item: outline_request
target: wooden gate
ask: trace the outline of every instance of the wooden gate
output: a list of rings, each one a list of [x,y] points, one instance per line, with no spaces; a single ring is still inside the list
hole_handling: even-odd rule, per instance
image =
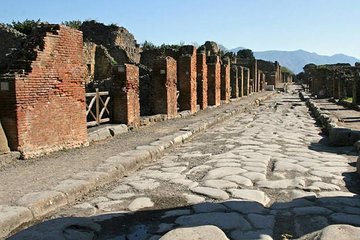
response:
[[[98,88],[95,93],[87,93],[85,94],[86,98],[86,109],[87,125],[88,127],[93,126],[100,125],[101,123],[105,123],[110,121],[110,116],[109,105],[110,99],[109,92],[107,91],[101,92],[100,93]]]

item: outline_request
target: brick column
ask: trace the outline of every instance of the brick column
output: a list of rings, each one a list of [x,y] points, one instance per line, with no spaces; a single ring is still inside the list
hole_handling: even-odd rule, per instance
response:
[[[243,97],[245,95],[244,90],[245,88],[244,83],[245,85],[244,78],[244,71],[243,67],[239,66],[238,67],[238,79],[239,97]]]
[[[230,77],[231,93],[231,97],[234,98],[238,98],[240,94],[239,91],[240,90],[239,85],[239,75],[238,71],[239,69],[237,65],[232,65],[230,71]]]
[[[244,75],[244,96],[248,96],[251,92],[250,91],[250,70],[247,68],[243,67]]]
[[[139,69],[137,66],[130,64],[123,64],[115,67],[114,75],[113,80],[114,85],[112,90],[113,106],[113,120],[114,122],[126,124],[130,126],[138,126],[140,123],[140,114],[139,91]]]
[[[196,88],[196,83],[197,79],[196,74],[196,48],[193,46],[183,46],[180,50],[181,54],[178,61],[178,82],[179,96],[178,103],[179,101],[180,110],[189,110],[193,113],[196,112],[197,97]]]
[[[207,96],[208,88],[208,80],[207,71],[206,56],[205,52],[200,52],[202,53],[197,53],[197,102],[200,106],[200,109],[206,109],[208,105],[208,94]]]
[[[229,59],[225,59],[227,60],[224,60],[223,64],[221,64],[221,100],[225,101],[226,103],[229,102],[230,98],[230,63]]]
[[[154,114],[167,114],[169,119],[176,117],[177,113],[177,61],[170,57],[158,57],[153,61],[152,76],[151,86],[152,94],[151,107]]]
[[[221,87],[220,72],[221,70],[219,58],[218,56],[211,56],[207,58],[208,72],[208,105],[216,105],[216,106],[220,105],[221,97],[221,93],[220,89]]]

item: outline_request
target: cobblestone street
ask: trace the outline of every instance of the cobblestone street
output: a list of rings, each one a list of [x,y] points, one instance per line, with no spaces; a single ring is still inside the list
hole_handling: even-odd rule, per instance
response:
[[[11,239],[73,239],[105,239],[122,240],[159,239],[170,230],[182,227],[190,227],[214,225],[220,228],[229,239],[285,239],[298,238],[332,224],[348,224],[360,227],[360,199],[358,193],[359,179],[355,172],[356,154],[351,147],[332,147],[327,145],[327,140],[321,136],[321,131],[309,113],[305,103],[301,102],[297,94],[280,93],[250,112],[241,113],[230,119],[211,128],[182,145],[167,151],[162,158],[148,164],[139,170],[110,186],[95,192],[75,205],[63,209],[45,221],[14,235]],[[211,228],[207,234],[213,234]]]

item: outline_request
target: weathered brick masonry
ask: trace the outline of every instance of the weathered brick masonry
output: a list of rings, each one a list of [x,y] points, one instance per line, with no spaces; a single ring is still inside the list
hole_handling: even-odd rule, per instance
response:
[[[196,48],[193,46],[183,46],[180,50],[181,54],[178,61],[178,81],[179,97],[178,102],[181,110],[189,110],[193,113],[196,112],[197,98],[196,82],[197,80],[196,71],[197,73],[196,64]]]
[[[1,76],[1,82],[8,82],[9,90],[6,94],[2,91],[0,108],[5,109],[0,116],[12,150],[19,150],[25,158],[36,155],[60,149],[64,147],[71,147],[78,146],[87,142],[87,134],[85,112],[85,101],[84,78],[86,71],[82,58],[83,42],[81,32],[67,27],[58,25],[45,25],[36,29],[28,38],[21,53],[21,61],[17,59],[13,62],[12,69],[19,69],[19,65],[27,71],[21,74],[5,75]]]
[[[218,56],[211,56],[207,58],[208,74],[208,105],[216,105],[216,106],[220,105],[221,95],[221,76],[220,78],[221,70],[220,61]]]
[[[126,124],[132,126],[139,126],[140,122],[140,113],[139,90],[139,69],[137,66],[130,64],[125,64],[114,67],[114,72],[112,93],[113,101],[113,121],[116,123],[121,123]]]
[[[200,106],[200,109],[206,109],[208,105],[208,93],[207,95],[208,89],[208,78],[207,71],[206,56],[205,52],[201,51],[203,52],[197,53],[197,101]]]
[[[152,75],[151,87],[152,91],[152,99],[151,103],[154,114],[167,114],[168,118],[174,118],[177,114],[177,61],[170,57],[159,57],[154,60],[153,64]]]
[[[244,80],[244,71],[243,67],[239,66],[237,66],[238,72],[238,85],[239,97],[247,96],[245,94],[245,84],[246,82]]]
[[[224,102],[229,102],[230,98],[230,64],[229,59],[225,59],[227,60],[223,60],[223,64],[221,64],[221,100],[226,101]]]

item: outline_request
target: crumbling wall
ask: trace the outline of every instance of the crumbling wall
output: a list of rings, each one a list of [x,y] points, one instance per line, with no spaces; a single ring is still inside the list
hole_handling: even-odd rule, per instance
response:
[[[140,63],[140,47],[137,43],[133,35],[125,28],[114,25],[110,25],[108,26],[98,22],[94,21],[84,21],[80,28],[84,36],[84,40],[96,43],[98,45],[102,45],[107,48],[110,54],[115,60],[117,64],[132,63]]]
[[[7,100],[14,107],[14,93],[16,106],[15,110],[11,107],[6,112],[10,114],[1,115],[1,119],[6,118],[5,122],[10,122],[10,126],[16,125],[17,132],[13,133],[14,129],[5,123],[4,128],[5,132],[11,132],[9,140],[12,150],[19,150],[25,158],[67,147],[75,147],[87,142],[87,134],[85,114],[85,95],[84,86],[86,71],[83,60],[83,44],[81,32],[61,25],[44,25],[34,30],[25,42],[24,47],[18,54],[24,63],[25,72],[21,74],[17,73],[8,79],[9,83],[9,93],[5,95],[11,98]],[[18,68],[19,60],[15,60],[12,67]],[[0,79],[4,80],[5,74]],[[16,115],[14,120],[14,111]]]
[[[223,59],[223,63],[221,65],[221,100],[226,101],[224,102],[229,102],[230,98],[230,61],[227,57],[226,59]]]

